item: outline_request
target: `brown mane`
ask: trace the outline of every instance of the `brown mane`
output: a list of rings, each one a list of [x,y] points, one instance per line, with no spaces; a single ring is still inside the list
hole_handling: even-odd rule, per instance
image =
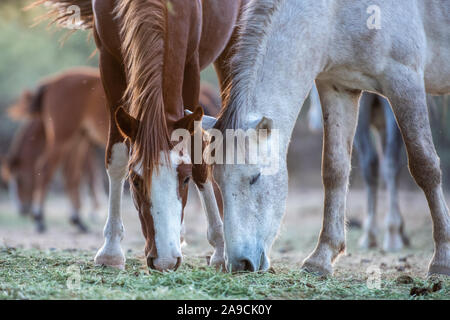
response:
[[[142,169],[146,193],[150,192],[151,178],[153,169],[159,164],[161,150],[167,155],[170,149],[169,134],[166,121],[163,94],[163,74],[167,8],[164,0],[120,0],[115,11],[121,26],[120,34],[122,41],[122,51],[127,79],[127,88],[124,98],[129,109],[130,114],[141,122],[138,130],[130,162],[130,170],[140,164],[145,164]]]

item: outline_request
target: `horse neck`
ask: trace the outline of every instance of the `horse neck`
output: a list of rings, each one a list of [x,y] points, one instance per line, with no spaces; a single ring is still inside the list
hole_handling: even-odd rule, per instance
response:
[[[256,52],[251,52],[256,46],[244,48],[246,43],[251,43],[251,33],[246,32],[249,28],[245,27],[241,41],[240,51],[236,54],[235,61],[241,61],[246,56],[254,56],[254,62],[245,70],[241,70],[237,84],[230,92],[230,97],[233,97],[233,89],[240,93],[235,95],[242,103],[235,103],[244,105],[245,111],[241,113],[243,127],[247,124],[252,123],[264,116],[273,119],[275,128],[280,130],[280,146],[284,146],[281,152],[286,152],[295,123],[302,106],[307,97],[316,77],[323,68],[325,47],[318,38],[325,38],[323,25],[324,21],[317,23],[316,21],[324,20],[322,8],[314,1],[300,1],[270,0],[279,3],[263,36],[259,41],[259,46]],[[244,23],[250,23],[254,18],[248,11]]]

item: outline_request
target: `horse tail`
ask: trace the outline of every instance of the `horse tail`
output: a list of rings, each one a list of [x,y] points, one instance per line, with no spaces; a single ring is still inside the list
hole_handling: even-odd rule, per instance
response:
[[[120,23],[120,33],[125,70],[127,81],[127,89],[124,96],[125,105],[129,107],[129,113],[141,122],[137,134],[132,154],[130,158],[130,170],[140,165],[142,166],[144,182],[144,193],[150,193],[152,172],[161,161],[167,161],[170,149],[169,134],[166,120],[163,91],[163,81],[167,11],[166,1],[160,0],[118,0],[115,13]]]
[[[92,29],[94,24],[94,16],[92,4],[92,0],[36,0],[24,9],[28,10],[38,6],[45,5],[48,12],[39,20],[51,20],[51,23],[64,27],[72,29],[76,28],[79,29]]]
[[[41,115],[43,106],[43,101],[47,87],[44,83],[38,87],[34,93],[28,92],[30,91],[25,91],[19,99],[13,106],[8,109],[8,114],[11,119],[16,120],[39,117]]]

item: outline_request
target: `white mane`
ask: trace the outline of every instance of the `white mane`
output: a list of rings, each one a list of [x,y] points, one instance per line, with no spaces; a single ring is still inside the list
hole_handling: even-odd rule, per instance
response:
[[[239,30],[239,38],[234,48],[235,54],[230,62],[232,70],[230,79],[228,79],[228,85],[224,95],[224,104],[229,106],[222,111],[217,126],[220,130],[224,130],[228,128],[239,128],[239,114],[246,113],[239,109],[247,107],[252,101],[245,101],[250,98],[246,93],[250,91],[256,85],[257,73],[262,65],[266,50],[268,35],[272,32],[274,14],[278,12],[284,0],[251,0],[244,9],[240,23]]]

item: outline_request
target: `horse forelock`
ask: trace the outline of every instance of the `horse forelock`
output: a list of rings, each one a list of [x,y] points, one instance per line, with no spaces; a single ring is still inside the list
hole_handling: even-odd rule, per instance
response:
[[[241,114],[245,113],[245,110],[240,110],[251,104],[251,97],[248,93],[254,88],[259,67],[263,65],[263,60],[267,45],[267,39],[272,27],[273,18],[275,14],[279,9],[284,0],[253,0],[248,3],[244,9],[238,26],[239,32],[238,40],[233,49],[234,55],[230,62],[231,71],[231,75],[227,82],[226,88],[223,92],[223,107],[216,125],[216,128],[222,131],[229,129],[237,129],[241,127]]]
[[[144,183],[144,192],[147,196],[150,191],[152,173],[160,162],[162,151],[166,156],[167,161],[170,148],[168,127],[166,121],[163,94],[163,75],[167,9],[165,0],[118,0],[115,13],[120,22],[120,35],[122,43],[122,50],[127,80],[127,87],[124,99],[131,115],[141,122],[139,127],[130,160],[130,171],[142,163],[142,176]]]

